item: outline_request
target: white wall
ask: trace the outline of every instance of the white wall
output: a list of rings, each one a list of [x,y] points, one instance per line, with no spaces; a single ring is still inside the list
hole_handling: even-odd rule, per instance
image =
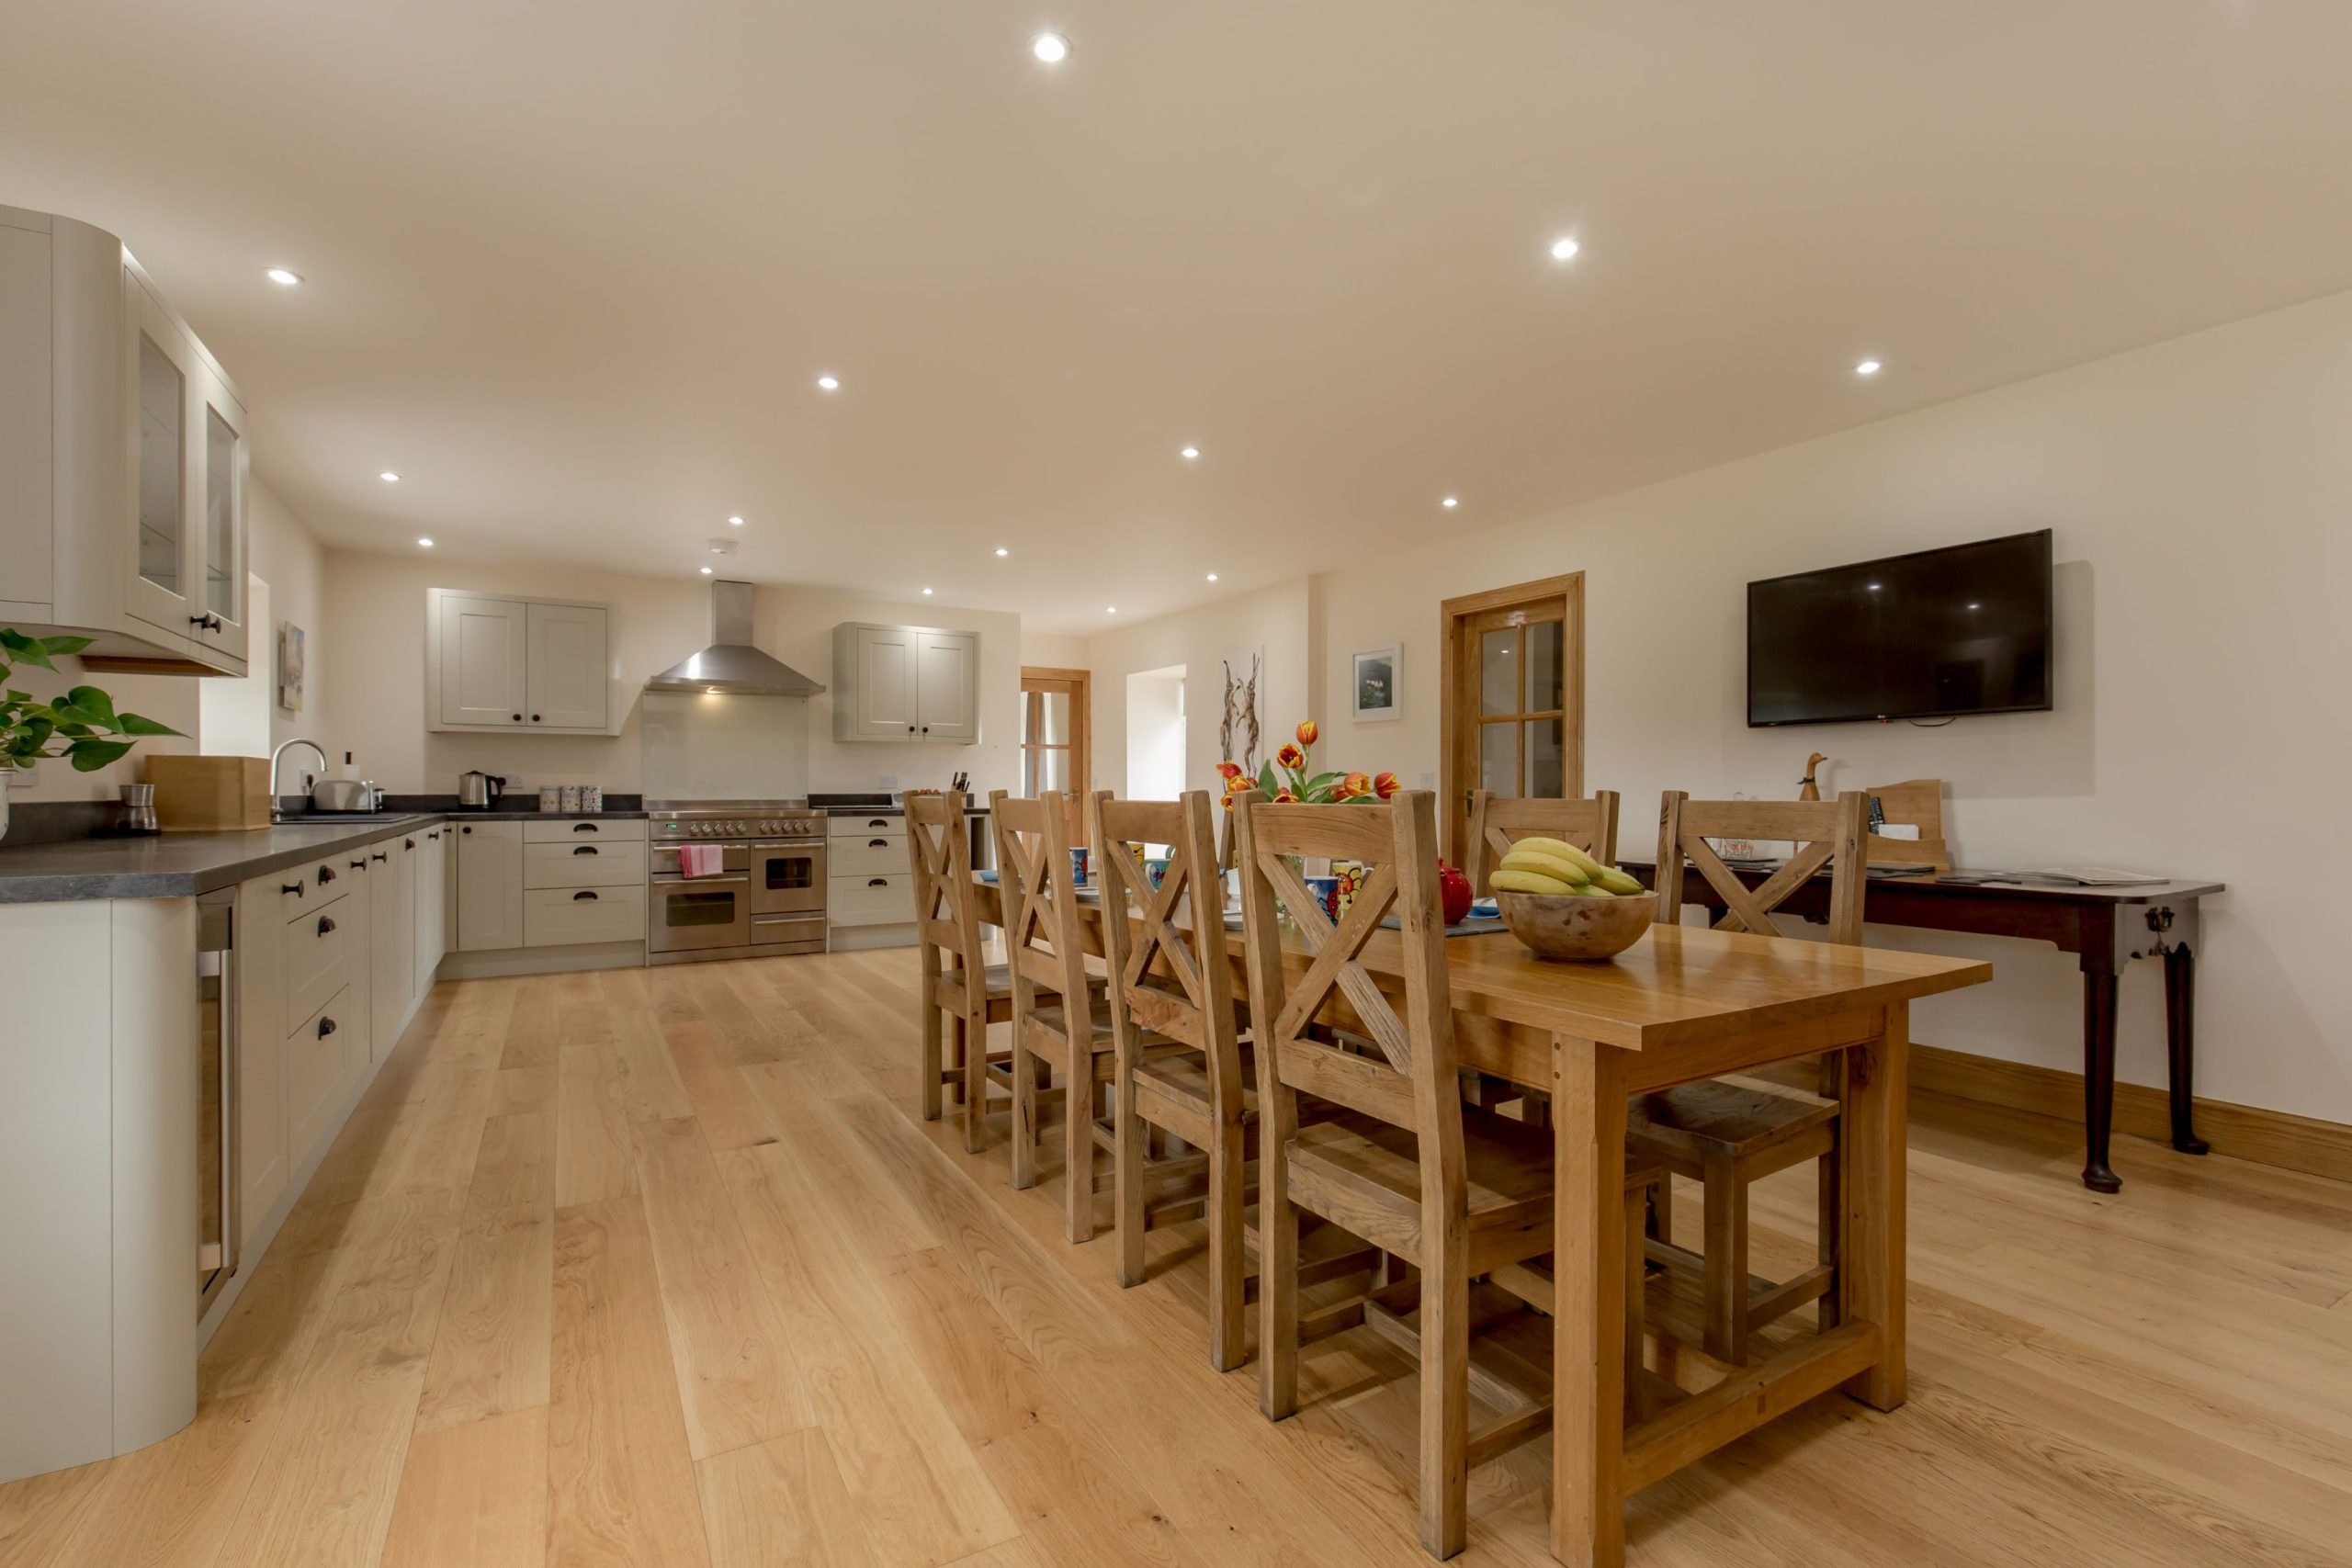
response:
[[[143,739],[129,756],[95,773],[74,773],[64,761],[44,761],[28,780],[21,774],[14,783],[17,801],[114,800],[119,784],[144,778],[142,758],[151,754],[195,752],[201,727],[199,684],[204,678],[83,673],[78,660],[65,660],[54,678],[37,670],[20,669],[17,683],[40,696],[51,696],[74,684],[93,683],[109,692],[119,710],[136,712],[183,730],[186,737]],[[268,625],[257,619],[249,628],[248,670],[275,680],[277,619],[291,617],[310,627],[312,670],[333,635],[316,624],[323,552],[303,524],[256,477],[248,487],[249,571],[271,584]],[[289,716],[272,703],[273,742],[301,733],[302,716]]]
[[[1096,668],[1141,668],[1224,643],[1237,616],[1312,636],[1326,765],[1395,769],[1410,783],[1438,768],[1439,602],[1444,597],[1577,570],[1587,573],[1587,782],[1624,795],[1625,852],[1646,850],[1659,790],[1792,796],[1807,750],[1832,753],[1825,787],[1853,787],[1927,774],[1951,781],[1948,828],[1962,863],[2007,867],[2086,862],[2218,878],[2232,890],[2210,901],[2199,973],[2199,1092],[2221,1099],[2352,1122],[2352,967],[2341,963],[2324,816],[2352,776],[2352,707],[2342,694],[2338,634],[2352,558],[2352,295],[2342,295],[1438,546],[1095,639]],[[1858,725],[1750,731],[1744,723],[1744,583],[1755,578],[2046,525],[2056,530],[2059,688],[2055,712],[1965,719],[1943,728]],[[2034,944],[1874,929],[1871,941],[1990,958],[1996,983],[1916,1010],[1917,1038],[1987,1055],[2080,1068],[2080,999],[2075,960]],[[2134,1083],[2164,1082],[2161,994],[2154,968],[2143,963],[2125,976],[2119,1071]],[[1342,701],[1353,650],[1403,642],[1404,720],[1355,726]],[[1271,705],[1277,726],[1299,694],[1295,682]]]
[[[1090,645],[1087,637],[1024,631],[1021,639],[1021,661],[1024,666],[1046,668],[1086,669]]]
[[[553,783],[598,784],[610,792],[640,793],[644,775],[640,729],[643,681],[709,644],[710,579],[656,580],[548,563],[492,566],[441,558],[335,551],[328,558],[326,600],[334,635],[323,670],[328,712],[337,722],[330,750],[353,749],[362,773],[392,793],[451,793],[460,773],[474,768],[508,776],[512,789]],[[428,733],[424,728],[424,630],[426,590],[432,586],[607,603],[615,605],[616,634],[610,652],[627,716],[617,737]],[[832,739],[831,694],[808,700],[806,786],[816,791],[874,789],[888,776],[903,787],[944,785],[958,768],[970,772],[977,792],[1015,784],[1021,636],[1018,615],[901,604],[818,590],[761,587],[754,596],[754,638],[760,647],[822,684],[832,686],[832,627],[844,620],[932,626],[981,634],[981,741],[978,745],[838,743]]]

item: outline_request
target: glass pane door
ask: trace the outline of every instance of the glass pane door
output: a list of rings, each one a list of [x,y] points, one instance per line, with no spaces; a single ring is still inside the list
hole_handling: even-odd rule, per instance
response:
[[[227,622],[241,623],[243,583],[240,545],[243,520],[240,473],[242,435],[209,400],[206,408],[205,609]]]
[[[176,363],[143,333],[140,344],[137,558],[139,577],[174,595],[183,595],[182,569],[184,536],[182,506],[185,473],[185,378]]]
[[[1510,624],[1483,628],[1477,634],[1478,694],[1476,761],[1477,786],[1509,797],[1559,797],[1565,790],[1562,652],[1563,623],[1557,620],[1515,620]]]

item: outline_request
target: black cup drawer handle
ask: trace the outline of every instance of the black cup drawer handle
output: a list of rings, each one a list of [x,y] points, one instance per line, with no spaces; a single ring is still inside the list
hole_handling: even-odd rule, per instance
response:
[[[875,839],[869,840],[868,848],[889,848],[889,841],[886,839]]]
[[[583,832],[594,833],[600,830],[597,824],[591,822],[580,822],[574,824],[572,830],[576,833]]]
[[[316,930],[318,935],[322,937],[331,933],[337,929],[336,923],[332,917],[321,916],[318,920]]]
[[[600,852],[598,847],[594,845],[581,844],[575,846],[572,852],[573,856],[597,856]]]
[[[868,887],[886,887],[890,885],[886,877],[876,877],[869,880]]]
[[[599,898],[596,892],[588,889],[574,893],[572,901],[595,901]]]
[[[336,1021],[330,1017],[321,1018],[317,1030],[318,1038],[323,1039],[334,1033],[338,1027]]]

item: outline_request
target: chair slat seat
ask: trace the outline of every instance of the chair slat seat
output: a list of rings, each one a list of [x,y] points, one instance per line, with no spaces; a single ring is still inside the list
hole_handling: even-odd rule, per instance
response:
[[[1838,1103],[1728,1080],[1703,1080],[1636,1096],[1628,1106],[1628,1145],[1654,1150],[1660,1159],[1676,1154],[1691,1162],[1711,1156],[1753,1156],[1838,1120]]]

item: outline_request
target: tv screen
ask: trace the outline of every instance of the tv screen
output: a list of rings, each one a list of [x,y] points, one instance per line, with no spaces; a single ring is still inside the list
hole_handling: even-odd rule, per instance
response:
[[[1748,722],[1750,727],[1935,717],[2052,708],[2052,535],[2045,530],[1752,582],[1748,586]]]

